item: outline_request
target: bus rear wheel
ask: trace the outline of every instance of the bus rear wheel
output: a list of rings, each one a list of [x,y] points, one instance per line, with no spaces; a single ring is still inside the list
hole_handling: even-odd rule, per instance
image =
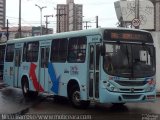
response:
[[[25,98],[29,97],[29,91],[30,93],[29,88],[29,84],[27,79],[25,77],[22,81],[22,91]]]
[[[79,87],[75,86],[71,89],[70,101],[71,100],[72,105],[76,108],[86,108],[90,105],[90,101],[84,101],[80,100],[80,92]]]
[[[36,91],[30,91],[29,88],[29,83],[27,78],[23,78],[22,83],[22,91],[25,98],[34,98],[38,96],[38,92]]]

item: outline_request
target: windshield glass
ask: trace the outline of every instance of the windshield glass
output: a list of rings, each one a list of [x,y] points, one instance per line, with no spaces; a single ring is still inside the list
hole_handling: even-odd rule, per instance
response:
[[[113,75],[125,77],[148,77],[154,75],[155,71],[155,60],[154,51],[154,47],[150,45],[126,44],[105,44],[105,54],[103,63],[104,67],[104,69],[108,74]]]

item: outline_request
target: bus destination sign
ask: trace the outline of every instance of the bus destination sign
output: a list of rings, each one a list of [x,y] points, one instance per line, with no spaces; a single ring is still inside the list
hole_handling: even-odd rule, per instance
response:
[[[114,41],[123,41],[138,42],[153,43],[152,37],[149,33],[145,32],[138,31],[134,31],[118,30],[106,30],[104,33],[104,40],[111,41],[109,40]]]
[[[112,32],[111,35],[111,39],[117,39],[130,40],[146,40],[147,38],[147,36],[142,34],[130,33],[120,33]]]

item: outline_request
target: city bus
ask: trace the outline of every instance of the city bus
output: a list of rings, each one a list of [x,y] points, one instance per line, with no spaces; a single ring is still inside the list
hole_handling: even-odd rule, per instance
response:
[[[5,53],[4,66],[4,75],[3,79],[6,84],[14,87],[21,88],[25,98],[30,97],[31,93],[47,93],[54,96],[65,97],[70,100],[74,107],[80,108],[89,106],[90,102],[97,103],[103,103],[122,104],[132,102],[154,102],[156,99],[156,77],[155,79],[156,70],[155,49],[153,40],[151,35],[148,31],[122,28],[98,28],[96,29],[92,29],[68,32],[32,37],[30,37],[12,40],[7,41]]]
[[[5,45],[6,47],[5,43],[0,43],[0,80],[4,79],[3,78],[3,71],[4,61],[5,49]]]

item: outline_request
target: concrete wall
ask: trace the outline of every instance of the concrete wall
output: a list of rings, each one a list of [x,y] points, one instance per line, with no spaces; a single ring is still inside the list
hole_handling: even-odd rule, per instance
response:
[[[153,35],[154,42],[156,49],[156,78],[157,82],[156,80],[157,84],[157,89],[159,93],[160,91],[160,32],[152,32],[152,37]]]

